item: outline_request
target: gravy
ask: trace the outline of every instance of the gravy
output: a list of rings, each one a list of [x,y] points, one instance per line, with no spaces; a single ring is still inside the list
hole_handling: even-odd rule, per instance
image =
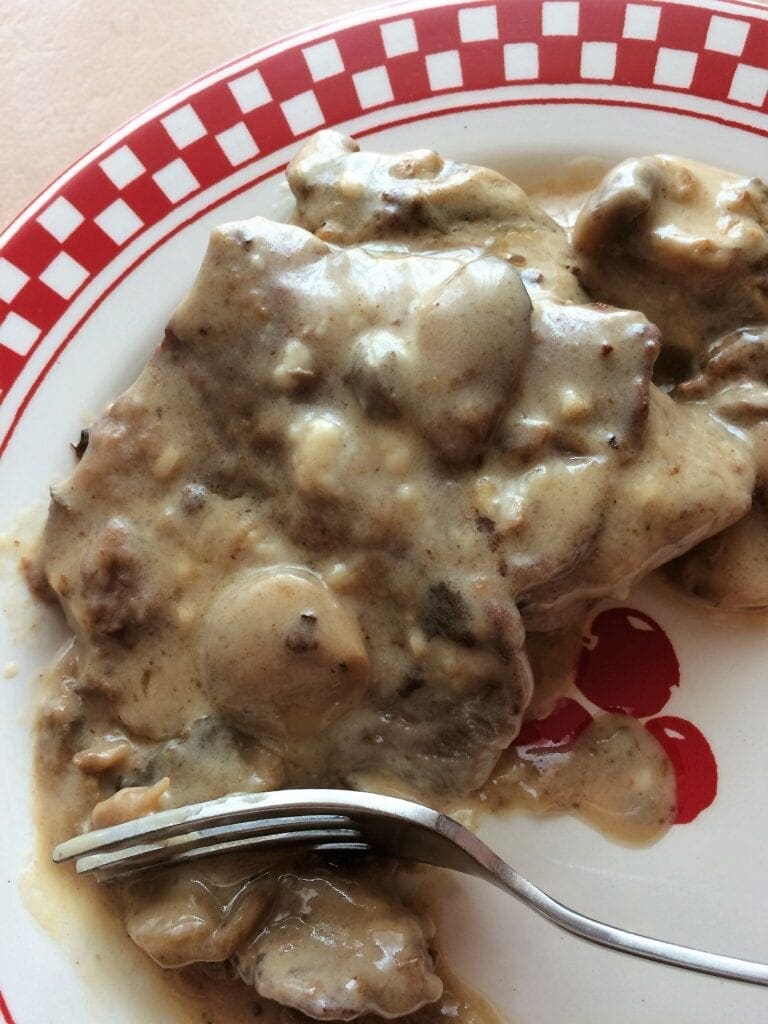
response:
[[[230,792],[308,785],[353,786],[405,793],[446,808],[480,794],[478,806],[579,814],[610,834],[647,843],[675,819],[673,772],[661,746],[633,719],[604,714],[558,749],[515,741],[523,722],[545,714],[566,684],[585,614],[598,598],[623,595],[635,581],[671,559],[688,590],[715,601],[745,607],[762,605],[764,577],[737,571],[752,550],[765,558],[763,492],[760,359],[744,353],[744,320],[763,315],[766,222],[761,184],[668,157],[626,161],[588,195],[594,168],[584,165],[534,198],[495,171],[450,162],[427,150],[390,157],[365,153],[335,132],[323,132],[306,143],[287,170],[296,205],[293,225],[256,218],[216,228],[196,282],[137,382],[91,426],[72,477],[54,490],[41,552],[27,572],[37,591],[60,603],[74,638],[50,674],[49,695],[38,725],[38,775],[48,839]],[[164,872],[140,887],[114,887],[129,934],[155,961],[183,978],[213,1015],[258,1000],[276,1019],[402,1017],[425,1024],[447,1017],[487,1021],[491,1012],[452,979],[437,955],[428,913],[396,873],[376,864],[334,871],[326,865],[230,859]],[[728,300],[713,306],[714,280],[729,289]],[[664,320],[671,287],[680,323]],[[736,343],[716,340],[723,330],[741,332]]]

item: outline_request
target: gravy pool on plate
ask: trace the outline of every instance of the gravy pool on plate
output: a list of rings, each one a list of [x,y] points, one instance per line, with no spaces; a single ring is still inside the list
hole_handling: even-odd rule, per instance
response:
[[[77,831],[236,791],[311,785],[390,789],[444,806],[493,786],[493,803],[537,801],[545,809],[592,805],[599,825],[624,820],[626,834],[647,841],[674,820],[674,786],[666,757],[652,736],[616,716],[603,716],[560,762],[499,763],[530,707],[535,683],[528,654],[565,642],[597,599],[622,593],[664,562],[692,593],[727,607],[766,605],[765,434],[768,327],[768,204],[763,184],[671,157],[631,159],[609,172],[578,213],[572,237],[517,185],[489,169],[452,163],[427,150],[395,156],[361,153],[350,139],[325,131],[306,144],[287,169],[297,208],[293,225],[256,218],[215,229],[196,282],[139,379],[91,428],[71,479],[54,487],[43,544],[28,574],[39,589],[60,603],[74,637],[54,668],[38,728],[40,794],[51,842]],[[132,939],[165,968],[205,965],[201,993],[226,984],[319,1019],[480,1013],[436,961],[434,935],[412,888],[374,864],[353,872],[310,863],[231,857],[178,868],[114,889]]]

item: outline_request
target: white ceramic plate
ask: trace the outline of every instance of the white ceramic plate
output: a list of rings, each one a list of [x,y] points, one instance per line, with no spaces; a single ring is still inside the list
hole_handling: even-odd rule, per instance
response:
[[[768,144],[768,7],[742,2],[625,3],[621,0],[511,0],[472,4],[423,0],[365,13],[315,29],[240,59],[167,98],[116,133],[64,174],[0,236],[0,527],[13,537],[36,521],[28,507],[44,508],[47,484],[73,466],[68,444],[92,415],[136,375],[196,270],[211,226],[223,220],[270,212],[281,193],[281,171],[302,137],[322,126],[337,125],[369,146],[392,150],[429,145],[455,158],[499,164],[586,154],[614,160],[629,154],[670,151],[748,173],[765,173]],[[623,670],[609,652],[621,651],[639,686],[661,696],[639,710],[675,756],[683,818],[654,848],[622,849],[574,819],[534,820],[523,815],[488,823],[483,833],[507,858],[564,901],[620,925],[732,954],[768,959],[765,873],[768,815],[766,746],[768,637],[763,620],[721,624],[658,591],[645,590],[598,623],[597,667],[606,685],[617,685]],[[0,682],[2,788],[0,1015],[19,1024],[164,1021],[154,986],[127,947],[117,956],[106,947],[97,922],[87,935],[55,893],[20,878],[32,855],[29,701],[35,677],[61,637],[54,615],[35,610],[11,574],[5,573],[0,668],[11,662]],[[629,960],[576,942],[490,889],[461,880],[442,923],[457,970],[518,1024],[761,1023],[768,1015],[765,992]],[[585,694],[573,698],[594,711]],[[15,548],[5,545],[7,567]]]

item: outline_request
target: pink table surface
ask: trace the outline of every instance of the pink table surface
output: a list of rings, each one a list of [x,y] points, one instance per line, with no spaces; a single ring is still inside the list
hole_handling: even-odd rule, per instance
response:
[[[284,35],[356,9],[375,5],[381,0],[268,0],[67,0],[0,0],[0,53],[4,54],[0,76],[0,109],[4,118],[0,157],[0,229],[55,176],[117,126],[170,91],[219,64]]]

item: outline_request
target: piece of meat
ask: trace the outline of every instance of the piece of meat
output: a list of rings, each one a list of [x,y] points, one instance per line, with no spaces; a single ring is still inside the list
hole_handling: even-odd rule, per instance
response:
[[[762,502],[768,502],[768,325],[757,324],[736,330],[713,342],[702,357],[699,373],[676,388],[672,395],[683,403],[701,405],[710,409],[723,421],[732,425],[740,435],[746,438],[751,448],[756,466],[756,495]]]
[[[389,788],[406,793],[422,794],[424,799],[447,798],[454,794],[475,792],[490,775],[498,758],[518,733],[524,707],[519,696],[532,688],[530,669],[521,680],[522,665],[506,670],[475,653],[456,649],[444,642],[433,644],[436,658],[444,655],[445,669],[421,675],[418,668],[404,678],[398,693],[345,718],[332,733],[337,750],[335,764],[343,782],[356,788]],[[466,695],[451,690],[451,668],[463,676],[474,674],[474,684]]]
[[[566,575],[530,589],[519,601],[525,625],[534,630],[547,630],[560,627],[584,611],[599,596],[609,594],[621,598],[644,575],[740,519],[750,508],[754,483],[754,464],[748,444],[703,409],[681,407],[665,394],[653,388],[645,444],[635,460],[614,477],[610,501],[606,504],[602,525],[588,557]]]
[[[693,531],[685,513],[692,504],[682,488],[675,488],[669,504],[657,504],[653,530],[642,532],[640,543],[633,540],[633,524],[646,521],[648,494],[631,483],[638,473],[663,481],[669,472],[669,453],[662,448],[663,432],[671,415],[677,421],[674,428],[683,438],[696,427],[649,383],[658,344],[658,331],[640,314],[608,307],[563,305],[544,299],[535,302],[532,325],[534,342],[516,397],[500,426],[498,448],[486,459],[475,488],[474,509],[492,528],[495,545],[529,628],[546,629],[561,625],[584,608],[585,601],[624,590],[653,563],[664,560],[671,544],[688,546],[709,521],[713,532],[742,513],[745,499],[741,476],[734,491],[724,469],[707,496],[704,477],[696,481],[696,499],[700,513]],[[744,456],[730,452],[736,442],[710,422],[707,431],[741,473]],[[654,414],[649,423],[649,397]]]
[[[404,1016],[440,999],[443,984],[435,972],[424,929],[418,918],[399,904],[391,891],[385,892],[370,882],[340,874],[313,873],[282,876],[277,901],[261,931],[237,951],[235,962],[240,977],[261,995],[319,1020],[351,1020],[370,1013],[389,1019]]]
[[[132,527],[119,517],[112,517],[94,539],[82,563],[80,587],[83,612],[83,626],[87,633],[116,638],[129,643],[132,632],[146,621],[152,607],[154,597],[145,567],[147,560],[140,547],[141,543]]]
[[[748,611],[768,608],[768,513],[761,502],[757,501],[746,516],[727,529],[709,539],[669,565],[668,570],[670,577],[692,596],[714,606],[733,611]]]
[[[146,552],[134,524],[118,514],[112,515],[86,538],[81,533],[78,546],[81,561],[72,563],[69,550],[63,547],[54,553],[48,541],[55,533],[75,533],[80,524],[78,515],[57,492],[53,490],[51,510],[46,531],[46,544],[41,555],[41,565],[49,586],[65,607],[70,625],[80,638],[91,638],[94,642],[113,641],[127,647],[131,646],[138,630],[152,617],[158,603],[158,597],[150,574]]]
[[[707,405],[723,420],[732,424],[750,445],[757,470],[755,493],[752,508],[742,520],[688,552],[669,566],[670,576],[691,595],[719,607],[739,611],[768,607],[768,452],[768,325],[753,325],[728,334],[713,343],[702,360],[700,373],[679,385],[674,394],[683,402]]]
[[[758,486],[764,489],[768,481],[768,324],[754,324],[731,332],[713,342],[702,355],[698,373],[678,386],[673,393],[674,397],[685,403],[705,403],[723,420],[730,423],[749,438],[758,464]]]
[[[436,575],[428,580],[419,579],[426,551],[411,565],[400,559],[376,560],[375,584],[401,612],[394,620],[381,617],[381,606],[367,609],[362,618],[374,655],[386,639],[387,673],[360,706],[337,721],[329,734],[335,783],[367,787],[361,780],[371,776],[386,779],[389,786],[420,794],[425,798],[473,791],[490,772],[500,752],[515,737],[532,689],[532,678],[523,650],[523,629],[504,577],[479,560],[484,557],[495,567],[496,557],[481,534],[476,534],[477,560],[469,578],[457,556],[452,564],[433,538],[431,564]]]
[[[266,873],[266,866],[256,859],[230,855],[171,867],[120,886],[121,897],[128,934],[162,968],[178,968],[194,963],[215,963],[227,960],[254,931],[267,914],[273,899],[274,878]]]
[[[134,785],[138,780],[155,779],[168,776],[171,782],[168,792],[168,806],[178,806],[218,798],[234,792],[256,792],[279,789],[285,782],[280,759],[249,737],[232,728],[215,716],[207,716],[193,722],[180,736],[161,744],[151,746],[133,781],[130,775],[123,776],[122,785]]]
[[[572,235],[581,279],[594,299],[641,310],[661,329],[664,347],[658,370],[675,382],[687,377],[696,359],[715,336],[768,314],[768,189],[759,179],[746,179],[672,156],[652,156],[627,160],[612,169],[582,208]]]
[[[514,401],[509,406],[500,431],[499,444],[505,454],[537,457],[544,453],[581,456],[598,455],[614,452],[630,457],[642,447],[647,419],[651,372],[659,349],[659,331],[639,313],[599,305],[572,305],[541,299],[535,303],[531,326],[534,342]]]
[[[309,139],[287,167],[288,181],[296,201],[296,222],[327,241],[342,245],[372,244],[419,251],[473,246],[504,259],[521,272],[522,280],[532,296],[550,295],[564,301],[584,298],[572,270],[573,263],[565,231],[520,188],[502,175],[487,168],[452,162],[427,149],[392,155],[362,152],[352,139],[326,129]]]

